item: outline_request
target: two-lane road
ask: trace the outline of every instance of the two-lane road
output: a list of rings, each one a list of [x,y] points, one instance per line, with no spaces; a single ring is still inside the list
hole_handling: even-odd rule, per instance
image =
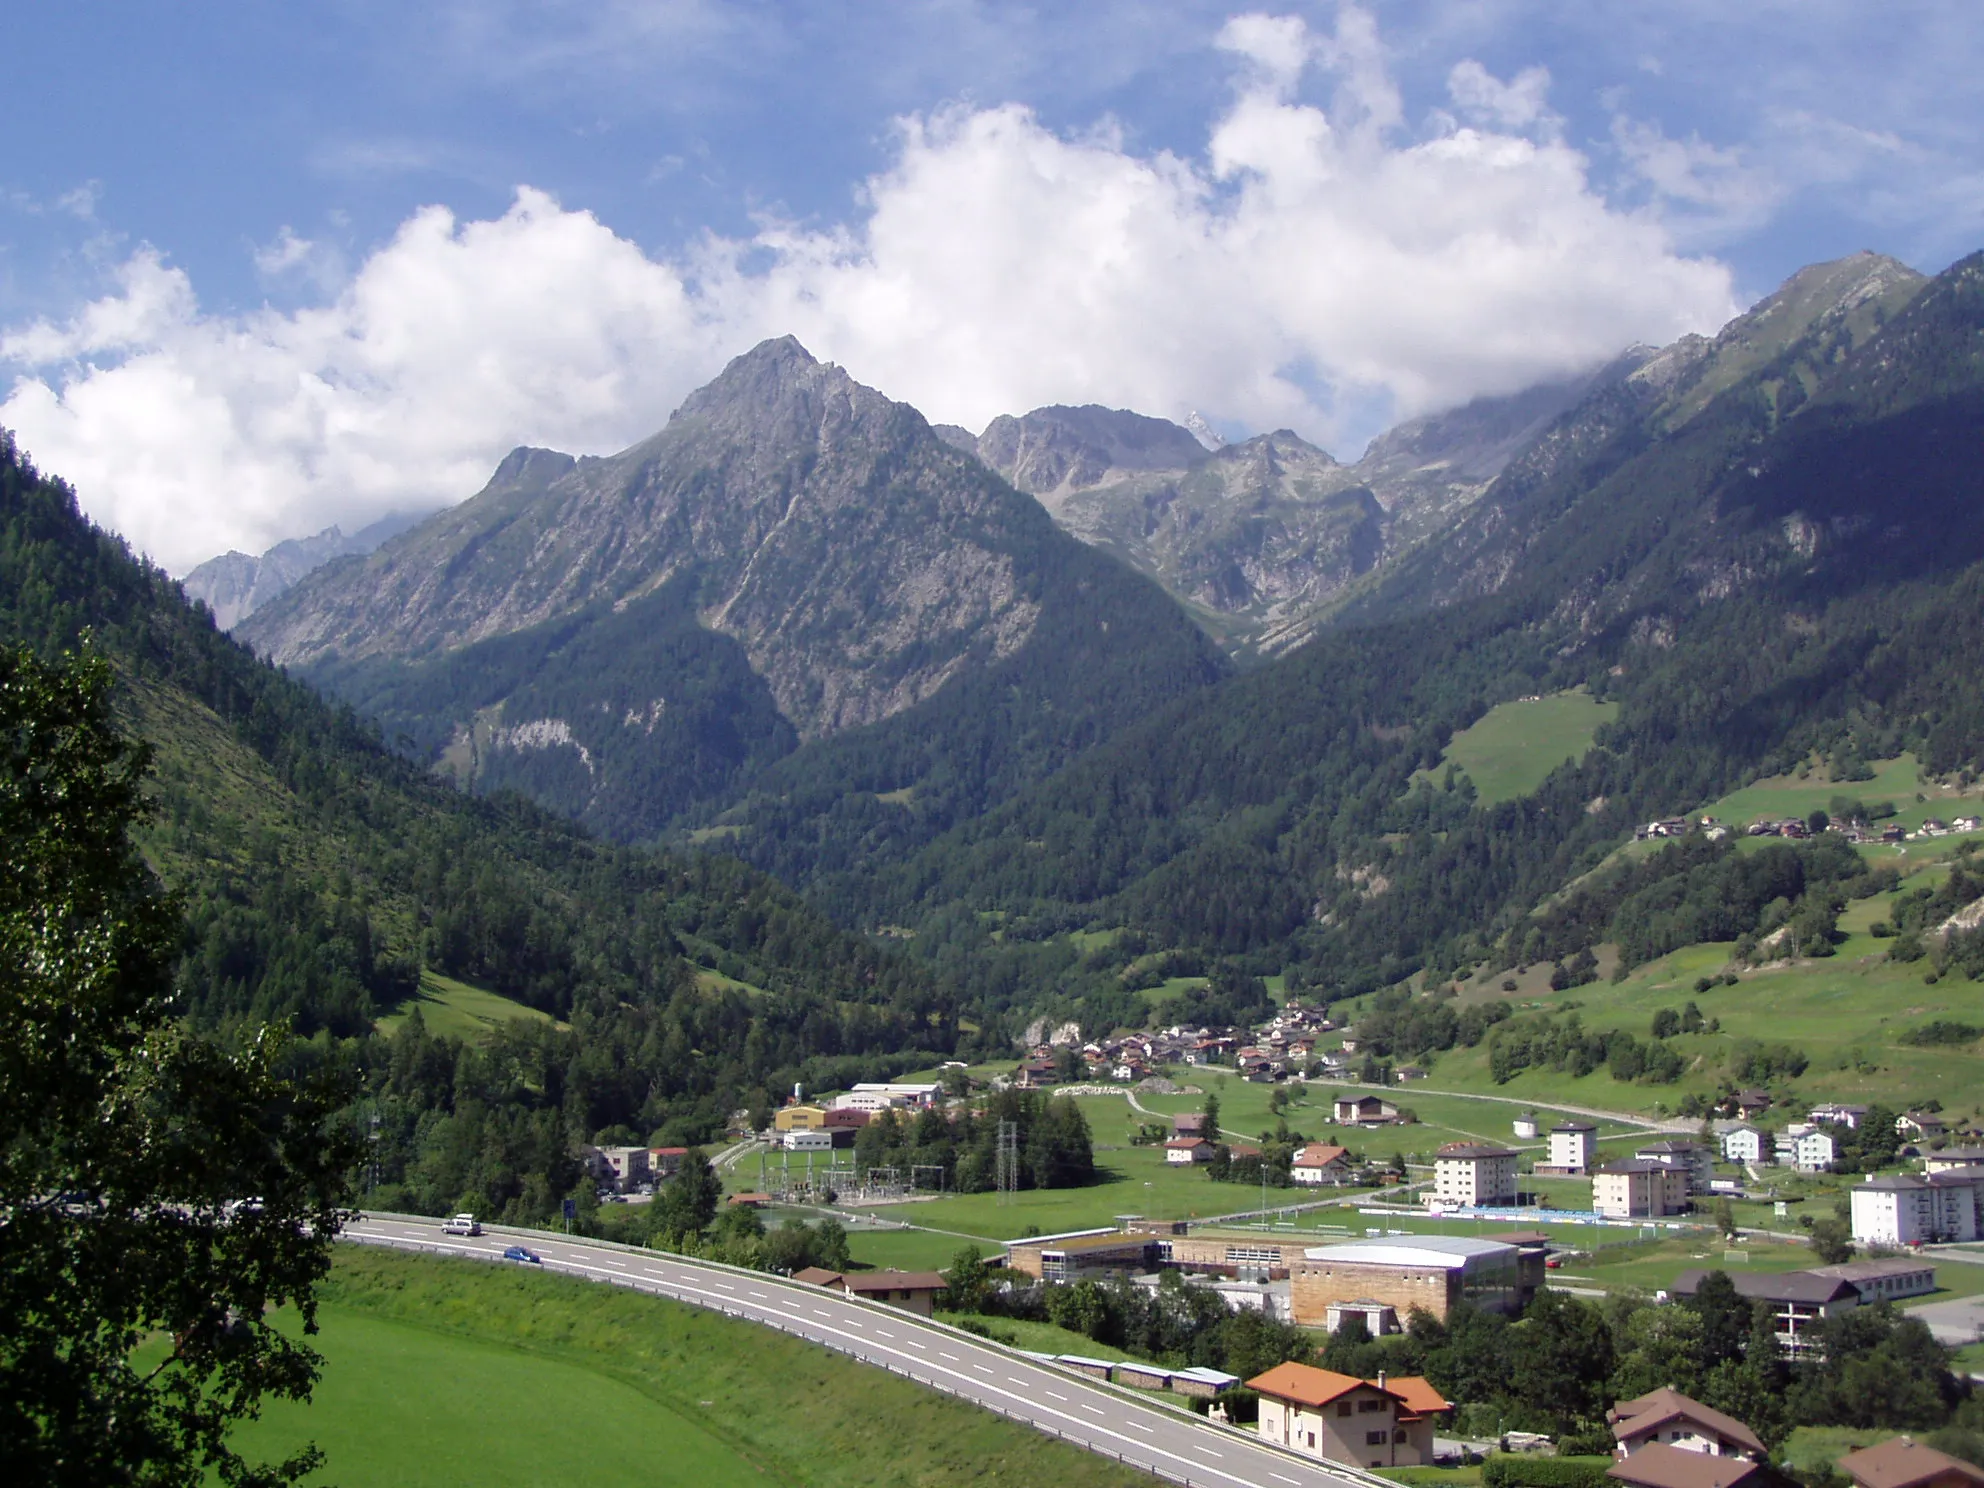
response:
[[[1260,1441],[1252,1433],[1209,1424],[1196,1416],[1158,1404],[900,1311],[766,1275],[591,1241],[493,1229],[474,1239],[445,1235],[437,1221],[369,1214],[344,1231],[344,1240],[496,1262],[508,1245],[522,1243],[542,1258],[545,1269],[645,1291],[771,1326],[967,1400],[1085,1448],[1191,1488],[1371,1488],[1371,1477],[1331,1469]]]

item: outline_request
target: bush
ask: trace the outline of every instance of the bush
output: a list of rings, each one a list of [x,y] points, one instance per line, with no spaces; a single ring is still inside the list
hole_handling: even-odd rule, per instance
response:
[[[1973,1042],[1984,1036],[1984,1028],[1959,1021],[1938,1019],[1902,1033],[1897,1040],[1904,1044],[1921,1047],[1960,1046]]]
[[[1488,1457],[1482,1465],[1482,1481],[1486,1488],[1609,1488],[1607,1472],[1615,1464],[1612,1457],[1531,1457],[1497,1453]]]

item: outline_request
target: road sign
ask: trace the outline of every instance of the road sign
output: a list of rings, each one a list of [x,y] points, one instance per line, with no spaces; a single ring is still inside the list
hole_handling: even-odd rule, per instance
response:
[[[576,1217],[577,1209],[576,1200],[572,1198],[565,1198],[562,1205],[563,1218],[569,1221]]]

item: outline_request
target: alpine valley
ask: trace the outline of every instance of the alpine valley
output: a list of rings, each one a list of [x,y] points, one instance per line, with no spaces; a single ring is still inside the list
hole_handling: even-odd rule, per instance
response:
[[[1825,956],[1846,902],[1901,891],[1894,872],[1827,840],[1750,850],[1731,840],[1636,848],[1635,830],[1784,776],[1836,787],[1906,766],[1921,803],[1971,792],[1984,757],[1984,257],[1930,278],[1870,253],[1807,269],[1714,337],[1632,349],[1578,377],[1402,424],[1348,465],[1284,430],[1236,442],[1128,411],[1054,406],[996,420],[980,433],[938,426],[783,338],[747,351],[645,441],[606,459],[518,448],[473,499],[298,576],[222,635],[210,610],[81,520],[66,489],[8,450],[6,636],[51,654],[89,630],[124,675],[127,714],[161,749],[154,864],[189,898],[189,1005],[221,1024],[287,1016],[382,1088],[404,1089],[403,1201],[453,1203],[491,1149],[491,1211],[537,1212],[560,1187],[565,1133],[613,1128],[701,1139],[796,1078],[1010,1048],[1042,1016],[1096,1029],[1251,1017],[1277,990],[1361,1005],[1382,1053],[1427,1054],[1468,1041],[1440,989],[1489,987],[1550,962],[1572,983],[1708,943]],[[422,976],[490,989],[545,1016],[432,1054],[403,1010]],[[1466,744],[1534,705],[1589,719],[1502,782]],[[1963,927],[1902,944],[1948,986],[1984,959]]]

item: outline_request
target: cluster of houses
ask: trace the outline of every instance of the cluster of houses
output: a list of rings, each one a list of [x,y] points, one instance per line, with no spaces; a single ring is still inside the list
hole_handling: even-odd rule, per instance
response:
[[[1031,1046],[1014,1075],[1015,1083],[1032,1089],[1062,1082],[1061,1047],[1072,1047],[1079,1058],[1083,1080],[1133,1082],[1150,1077],[1168,1066],[1222,1065],[1236,1069],[1243,1077],[1266,1081],[1303,1073],[1318,1065],[1326,1075],[1344,1068],[1341,1056],[1335,1050],[1318,1051],[1318,1037],[1337,1028],[1323,1012],[1292,999],[1271,1020],[1252,1029],[1173,1026],[1156,1032],[1136,1032],[1085,1043],[1056,1044],[1053,1039]]]
[[[1870,1109],[1863,1105],[1830,1103],[1812,1107],[1806,1118],[1772,1134],[1746,1119],[1717,1122],[1713,1125],[1724,1161],[1751,1167],[1778,1165],[1812,1173],[1832,1171],[1839,1159],[1838,1129],[1857,1130]],[[1895,1118],[1895,1132],[1904,1142],[1924,1146],[1942,1143],[1952,1135],[1950,1126],[1939,1113],[1908,1110]]]
[[[1777,1273],[1736,1271],[1727,1274],[1741,1296],[1771,1309],[1777,1340],[1786,1357],[1795,1360],[1819,1357],[1823,1347],[1823,1322],[1857,1307],[1925,1295],[1936,1290],[1936,1267],[1912,1257],[1885,1257]],[[1711,1272],[1702,1268],[1682,1272],[1670,1290],[1674,1296],[1692,1297]]]
[[[1931,816],[1912,832],[1897,822],[1877,829],[1861,822],[1834,821],[1824,829],[1853,843],[1897,843],[1907,840],[1927,839],[1984,830],[1984,819],[1968,814],[1947,821]],[[1698,832],[1711,841],[1720,841],[1732,835],[1733,828],[1706,814],[1698,818],[1676,817],[1649,822],[1635,828],[1635,838],[1641,841],[1684,837]],[[1775,818],[1757,818],[1742,830],[1748,837],[1776,837],[1801,841],[1811,836],[1810,821],[1797,817]]]
[[[1284,1363],[1245,1382],[1259,1397],[1258,1435],[1264,1440],[1317,1459],[1366,1469],[1430,1465],[1435,1459],[1435,1430],[1453,1408],[1427,1380],[1417,1377],[1363,1379],[1302,1364]],[[1795,1488],[1795,1481],[1771,1464],[1766,1444],[1746,1424],[1666,1385],[1636,1398],[1617,1402],[1606,1414],[1614,1441],[1614,1461],[1605,1476],[1629,1488]],[[1984,1470],[1903,1436],[1845,1455],[1837,1468],[1857,1488],[1984,1488]]]
[[[943,1104],[943,1086],[933,1083],[858,1083],[849,1091],[824,1102],[805,1102],[797,1097],[774,1113],[772,1140],[787,1152],[823,1152],[853,1146],[855,1135],[881,1111],[918,1111]]]

